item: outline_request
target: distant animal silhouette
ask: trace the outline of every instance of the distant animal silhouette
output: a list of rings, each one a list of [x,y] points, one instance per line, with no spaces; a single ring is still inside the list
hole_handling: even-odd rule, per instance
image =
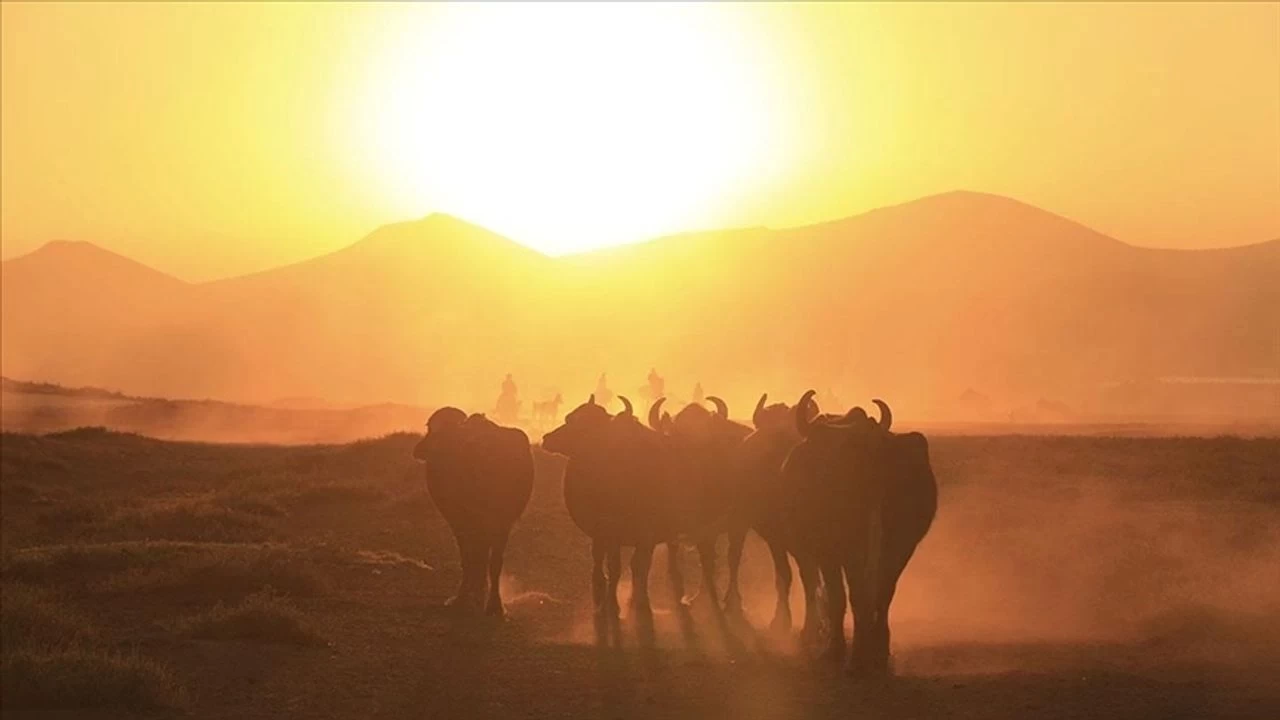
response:
[[[512,424],[518,420],[522,402],[518,398],[518,389],[509,372],[503,381],[501,392],[496,402],[494,410],[494,417],[501,422]]]
[[[823,655],[831,659],[844,658],[843,620],[848,602],[854,614],[853,669],[881,673],[888,669],[889,645],[888,612],[899,577],[933,521],[937,506],[937,486],[929,461],[927,440],[920,433],[892,434],[892,415],[888,405],[876,399],[881,415],[878,423],[856,406],[844,416],[814,416],[809,410],[813,390],[801,397],[795,417],[797,430],[803,439],[790,453],[782,469],[787,492],[777,498],[789,541],[801,552],[817,558],[827,596],[827,622],[831,632]]]
[[[534,469],[529,440],[523,431],[498,425],[479,414],[468,416],[457,408],[445,407],[432,414],[427,424],[428,433],[414,448],[413,456],[424,463],[427,486],[433,501],[453,532],[460,553],[463,575],[457,594],[449,602],[465,609],[478,608],[483,598],[485,614],[500,615],[504,612],[499,589],[499,581],[510,530],[527,506],[532,493]]]
[[[671,510],[675,505],[662,436],[640,424],[628,399],[618,395],[625,409],[613,417],[593,397],[566,415],[563,424],[543,437],[543,449],[569,458],[564,477],[564,501],[572,521],[592,540],[592,597],[597,619],[614,621],[618,615],[617,588],[621,569],[620,550],[623,546],[636,548],[632,557],[633,607],[642,617],[651,615],[648,581],[654,547],[674,536],[676,522]],[[683,584],[677,572],[672,579],[674,593],[683,597]]]
[[[616,396],[608,386],[606,373],[602,373],[599,377],[594,394],[595,402],[606,408],[608,408]]]
[[[532,406],[533,419],[535,423],[546,422],[553,422],[557,419],[559,412],[559,408],[563,401],[561,393],[557,393],[551,400],[541,401],[535,401]]]
[[[651,368],[647,377],[647,383],[639,389],[641,396],[651,403],[656,401],[660,398],[665,397],[665,380],[657,373],[655,368]]]

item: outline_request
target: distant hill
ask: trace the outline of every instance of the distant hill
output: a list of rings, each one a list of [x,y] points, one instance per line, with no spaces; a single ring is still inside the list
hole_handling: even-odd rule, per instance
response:
[[[1280,406],[1280,385],[1259,385],[1251,396],[1199,408],[1171,402],[1128,401],[1114,387],[1171,377],[1278,378],[1280,370],[1280,241],[1220,250],[1180,251],[1135,248],[1059,216],[1006,197],[957,191],[830,222],[789,229],[758,228],[683,235],[554,259],[444,214],[387,226],[340,252],[253,275],[190,285],[91,246],[55,244],[3,264],[3,371],[9,375],[75,384],[108,386],[145,395],[225,397],[263,404],[285,395],[359,404],[389,400],[488,409],[503,373],[514,372],[527,399],[562,389],[570,406],[607,370],[617,392],[633,394],[651,366],[668,377],[670,391],[685,395],[695,381],[728,398],[736,414],[746,414],[761,390],[789,400],[808,387],[833,387],[844,398],[888,397],[907,417],[963,417],[966,390],[986,399],[983,418],[1043,403],[1071,407],[1074,417],[1143,413],[1263,415]]]

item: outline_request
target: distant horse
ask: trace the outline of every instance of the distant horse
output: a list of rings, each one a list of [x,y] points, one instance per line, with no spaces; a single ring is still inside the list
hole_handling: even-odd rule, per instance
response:
[[[549,422],[553,423],[557,420],[559,412],[559,408],[563,401],[560,393],[557,393],[553,399],[544,401],[535,401],[532,405],[532,415],[535,423]]]

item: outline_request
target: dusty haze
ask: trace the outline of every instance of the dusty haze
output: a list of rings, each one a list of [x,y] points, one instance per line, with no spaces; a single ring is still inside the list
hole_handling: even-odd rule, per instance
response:
[[[666,378],[669,395],[688,398],[696,381],[727,399],[741,416],[762,392],[789,399],[812,385],[852,405],[880,395],[917,420],[1093,422],[1121,420],[1226,422],[1274,418],[1280,401],[1280,241],[1221,250],[1184,251],[1139,249],[1010,198],[953,192],[827,224],[779,230],[753,229],[687,235],[553,259],[466,222],[444,215],[384,227],[340,252],[249,276],[191,285],[86,243],[56,243],[3,264],[3,372],[8,378],[114,389],[137,395],[271,404],[283,397],[313,397],[348,404],[402,403],[491,409],[502,375],[513,372],[525,404],[562,392],[569,403],[581,401],[606,371],[613,391],[636,396],[651,366]]]

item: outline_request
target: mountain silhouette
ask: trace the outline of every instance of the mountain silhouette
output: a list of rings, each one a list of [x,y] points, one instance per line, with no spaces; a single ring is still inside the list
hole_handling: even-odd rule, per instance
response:
[[[343,250],[288,266],[209,283],[187,284],[97,248],[54,244],[3,264],[3,372],[10,377],[119,388],[135,394],[219,397],[261,403],[287,394],[353,402],[455,403],[484,409],[506,371],[535,386],[587,390],[604,367],[612,378],[640,377],[653,365],[670,378],[698,378],[737,408],[748,407],[762,390],[781,397],[814,386],[835,386],[847,397],[886,396],[908,411],[943,412],[970,388],[1002,406],[1064,400],[1084,413],[1108,386],[1167,377],[1280,376],[1280,241],[1226,249],[1183,251],[1135,248],[1062,217],[1006,197],[956,191],[821,224],[785,229],[753,228],[685,234],[553,259],[465,221],[442,214],[386,226]]]

